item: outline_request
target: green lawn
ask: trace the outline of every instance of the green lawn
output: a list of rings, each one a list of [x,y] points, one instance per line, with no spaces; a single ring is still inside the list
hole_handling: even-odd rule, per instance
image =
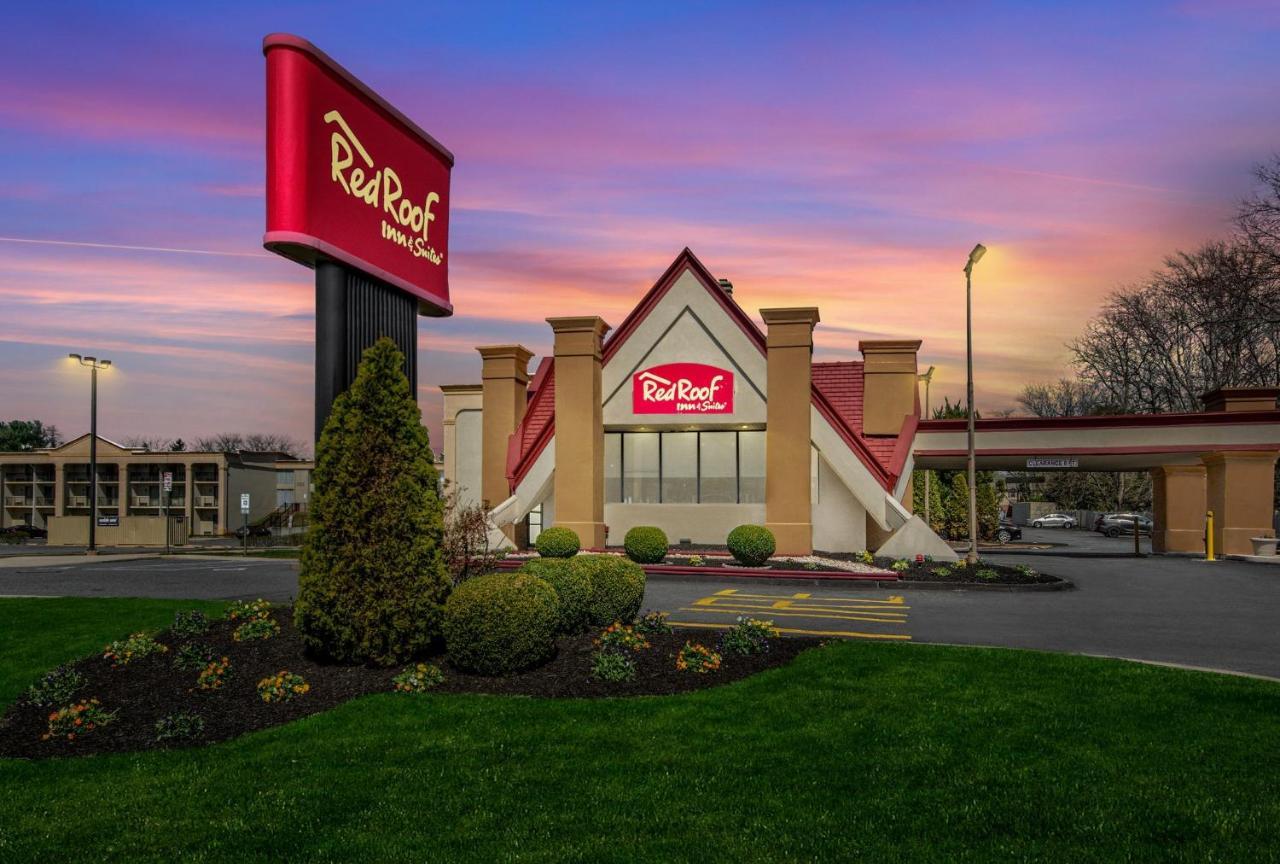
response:
[[[1101,660],[1011,651],[844,642],[806,655],[793,665],[728,687],[683,697],[591,702],[485,697],[374,696],[305,721],[196,751],[28,763],[0,759],[0,861],[104,860],[155,861],[721,861],[1280,861],[1280,684]],[[137,628],[163,625],[183,603],[115,600],[0,600],[0,702],[11,700],[36,673]]]

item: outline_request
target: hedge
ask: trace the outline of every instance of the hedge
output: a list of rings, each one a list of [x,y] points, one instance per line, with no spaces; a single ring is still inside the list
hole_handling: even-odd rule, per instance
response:
[[[560,602],[554,588],[544,580],[529,573],[491,573],[471,579],[458,586],[449,597],[444,608],[443,630],[450,661],[460,669],[487,675],[505,675],[525,670],[546,661],[554,654],[556,633],[560,618]]]
[[[591,592],[590,582],[584,572],[573,566],[573,559],[535,558],[525,563],[519,571],[543,579],[555,589],[559,602],[559,631],[568,634],[575,634],[584,631],[589,623],[588,608]]]
[[[661,563],[665,558],[668,550],[669,542],[667,536],[660,528],[651,526],[637,526],[630,529],[624,537],[624,549],[627,555],[631,560],[641,564],[654,564]]]
[[[555,526],[541,532],[535,542],[535,547],[541,556],[549,558],[570,558],[577,554],[581,548],[578,536],[573,530],[565,527]]]
[[[572,563],[575,570],[586,578],[590,585],[590,598],[587,605],[588,623],[597,626],[606,626],[616,621],[630,623],[639,611],[643,602],[645,587],[645,574],[640,565],[617,555],[591,554],[577,556]]]
[[[762,525],[739,525],[729,533],[727,540],[727,545],[730,552],[737,561],[746,566],[758,567],[764,565],[776,550],[775,538],[771,532]]]

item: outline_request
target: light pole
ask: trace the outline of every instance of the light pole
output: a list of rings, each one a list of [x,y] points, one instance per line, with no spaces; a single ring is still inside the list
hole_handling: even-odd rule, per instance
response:
[[[982,258],[986,251],[986,247],[979,243],[970,252],[964,270],[966,278],[967,381],[967,451],[969,548],[965,561],[971,566],[977,563],[978,525],[976,498],[975,414],[974,397],[971,280],[973,266]]]
[[[929,394],[931,381],[936,367],[931,365],[926,372],[918,375],[918,380],[925,383],[925,406],[924,415],[926,420],[931,419]],[[927,469],[924,471],[925,491],[924,497],[925,523],[931,527],[930,510],[930,481],[931,471]]]
[[[96,446],[97,436],[97,374],[99,370],[109,368],[112,361],[88,356],[83,357],[79,354],[71,353],[70,358],[91,369],[91,411],[89,489],[89,525],[87,554],[96,554],[97,480]]]

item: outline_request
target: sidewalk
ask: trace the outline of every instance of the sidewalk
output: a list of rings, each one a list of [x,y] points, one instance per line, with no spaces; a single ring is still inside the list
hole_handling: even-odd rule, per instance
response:
[[[52,553],[33,555],[15,555],[0,557],[0,569],[61,566],[102,562],[157,558],[162,557],[162,553],[152,553],[110,553],[91,556],[81,553],[62,554]]]

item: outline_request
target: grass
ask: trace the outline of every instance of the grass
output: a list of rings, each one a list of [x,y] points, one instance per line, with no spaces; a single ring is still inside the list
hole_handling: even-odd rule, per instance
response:
[[[793,665],[726,687],[678,698],[558,702],[492,697],[375,696],[306,720],[200,750],[27,763],[0,759],[0,861],[50,860],[88,851],[92,860],[165,861],[829,861],[1280,861],[1280,684],[1103,660],[1015,651],[843,642],[803,656]],[[124,600],[0,600],[0,701],[12,700],[39,671],[135,629],[165,625],[175,609],[214,604]]]

